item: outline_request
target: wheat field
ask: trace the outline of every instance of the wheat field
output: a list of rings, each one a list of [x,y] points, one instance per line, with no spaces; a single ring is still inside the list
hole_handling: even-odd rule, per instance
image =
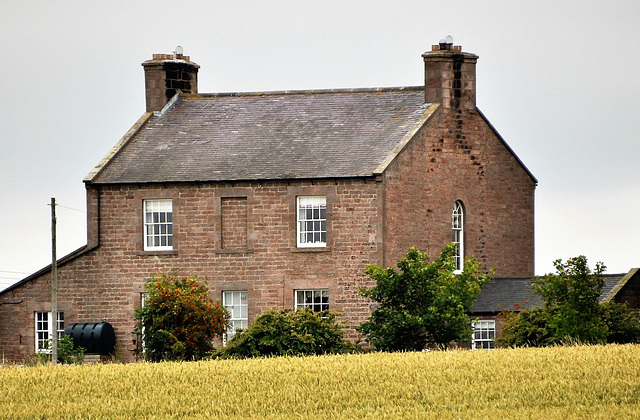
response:
[[[295,358],[275,358],[175,363],[152,363],[28,367],[6,366],[0,368],[0,419],[56,418],[218,418],[241,419],[368,419],[391,418],[414,419],[486,419],[490,418],[547,419],[631,419],[640,417],[640,345],[609,345],[523,349],[501,349],[493,351],[445,351],[389,354],[381,353]]]

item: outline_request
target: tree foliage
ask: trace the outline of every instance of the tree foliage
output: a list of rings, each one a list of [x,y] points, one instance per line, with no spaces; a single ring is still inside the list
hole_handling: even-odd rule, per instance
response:
[[[564,264],[560,259],[553,262],[557,272],[536,278],[534,284],[534,292],[542,296],[544,303],[544,308],[515,313],[506,314],[501,336],[498,342],[511,347],[524,346],[546,346],[568,342],[593,343],[624,343],[640,341],[640,323],[638,311],[621,304],[611,302],[600,304],[599,299],[604,283],[603,273],[606,267],[601,263],[597,263],[594,271],[589,268],[585,255],[569,259]]]
[[[271,310],[255,318],[246,330],[240,330],[228,341],[226,346],[216,351],[213,357],[226,358],[244,358],[264,356],[280,356],[284,355],[293,356],[316,355],[349,352],[354,350],[354,345],[344,339],[343,325],[337,322],[338,313],[329,311],[319,312],[314,312],[308,309],[296,311],[289,309],[282,310]]]
[[[600,315],[601,309],[598,300],[604,285],[604,279],[602,275],[606,267],[601,263],[597,263],[594,271],[592,272],[584,255],[568,259],[565,264],[560,260],[554,260],[555,274],[548,274],[535,280],[534,285],[534,291],[542,296],[546,310],[550,312],[550,326],[556,337],[561,339],[567,337],[588,343],[605,342],[607,335],[607,328]]]
[[[149,361],[176,360],[196,360],[208,356],[213,349],[212,340],[226,331],[229,315],[225,308],[210,298],[206,283],[198,281],[196,275],[186,276],[171,274],[157,274],[144,285],[147,296],[143,306],[135,312],[135,317],[139,322],[137,330],[143,337],[145,359]]]
[[[505,319],[502,329],[501,335],[497,342],[508,347],[519,347],[523,346],[534,347],[543,347],[555,344],[557,341],[555,333],[550,326],[551,312],[543,309],[534,309],[520,312],[511,312],[505,311],[502,314]]]
[[[636,343],[640,342],[640,313],[638,310],[628,307],[626,303],[619,304],[612,302],[608,302],[601,305],[601,315],[604,323],[608,330],[607,343],[614,343],[623,344],[630,343]]]
[[[361,290],[362,295],[378,303],[378,307],[372,313],[369,319],[357,328],[376,349],[387,351],[414,351],[421,350],[430,345],[448,346],[451,341],[469,338],[471,333],[469,313],[474,302],[482,287],[491,278],[491,274],[479,274],[480,264],[472,258],[466,259],[462,273],[454,274],[455,267],[454,256],[455,249],[452,243],[443,248],[440,257],[429,263],[427,255],[413,248],[397,262],[398,270],[391,267],[386,269],[373,265],[368,266],[365,271],[376,282],[376,286],[367,290]]]

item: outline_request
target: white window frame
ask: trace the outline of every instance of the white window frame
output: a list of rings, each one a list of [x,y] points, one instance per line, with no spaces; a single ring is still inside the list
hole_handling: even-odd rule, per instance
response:
[[[308,247],[327,247],[327,239],[326,196],[298,196],[296,200],[297,239],[297,247],[303,248]]]
[[[298,289],[294,291],[295,301],[295,310],[304,310],[308,308],[315,312],[321,312],[329,309],[329,289]]]
[[[230,313],[229,324],[227,331],[223,336],[223,345],[226,345],[226,342],[232,338],[239,329],[246,329],[248,326],[248,292],[244,290],[232,290],[230,291],[223,291],[222,297],[223,305]]]
[[[51,322],[49,322],[53,317],[52,312],[40,311],[34,313],[35,325],[35,351],[39,353],[52,353],[50,341],[53,334],[53,327]],[[60,311],[57,311],[57,328],[58,338],[62,338],[64,331],[64,312]]]
[[[473,330],[472,337],[472,350],[495,350],[495,341],[496,325],[495,320],[476,320],[472,325]]]
[[[143,355],[144,354],[146,353],[146,327],[143,325],[141,325],[140,338],[139,336],[140,342],[140,349]],[[145,307],[149,298],[149,293],[145,291],[140,293],[140,305],[141,309]]]
[[[454,203],[452,210],[452,242],[455,246],[455,251],[454,255],[455,267],[454,273],[458,274],[462,272],[464,268],[464,207],[462,202],[459,200]]]
[[[144,251],[152,251],[173,250],[173,207],[171,199],[151,199],[144,200],[143,211]]]

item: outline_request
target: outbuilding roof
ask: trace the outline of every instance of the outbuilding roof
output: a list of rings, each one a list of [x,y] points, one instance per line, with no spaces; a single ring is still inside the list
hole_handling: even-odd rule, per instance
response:
[[[477,314],[484,313],[497,313],[503,311],[517,311],[540,308],[543,306],[543,301],[540,295],[534,294],[533,289],[534,278],[530,277],[500,277],[493,279],[484,287],[473,306],[472,312]],[[603,302],[612,300],[617,292],[623,287],[632,276],[636,274],[637,269],[632,269],[629,273],[617,274],[609,274],[603,275],[605,283],[601,291],[599,301]]]
[[[233,94],[179,94],[160,112],[146,114],[86,178],[85,182],[100,184],[290,179],[329,178],[374,176],[385,167],[438,107],[424,103],[424,88],[357,89]]]

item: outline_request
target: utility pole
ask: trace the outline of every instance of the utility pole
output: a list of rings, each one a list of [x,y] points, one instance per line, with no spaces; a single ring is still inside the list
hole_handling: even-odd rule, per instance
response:
[[[52,237],[52,258],[51,281],[51,308],[52,318],[51,323],[52,327],[51,348],[52,346],[51,360],[53,365],[57,364],[58,343],[57,322],[57,267],[56,244],[56,225],[55,198],[51,198],[51,215]]]

